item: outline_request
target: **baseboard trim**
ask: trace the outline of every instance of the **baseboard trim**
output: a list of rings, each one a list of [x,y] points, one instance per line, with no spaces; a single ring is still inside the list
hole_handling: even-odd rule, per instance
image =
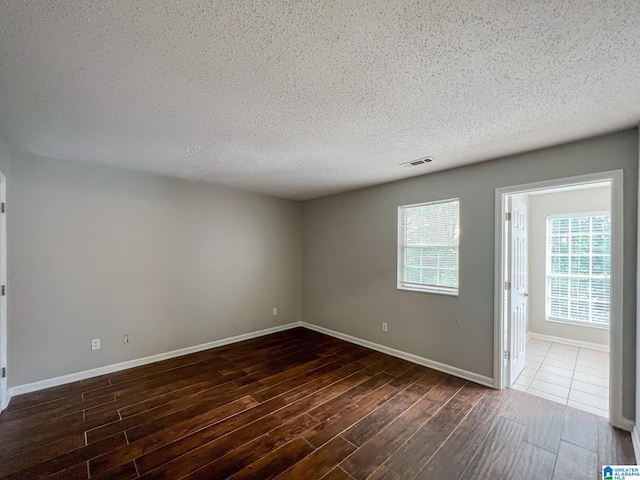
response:
[[[384,353],[452,375],[492,388],[494,388],[494,379],[455,367],[412,354],[346,334],[305,322],[301,322],[301,326],[337,338]]]
[[[563,343],[563,344],[592,349],[606,352],[610,352],[609,346],[594,343],[586,342],[559,337],[541,334],[530,332],[528,335],[529,338],[543,340],[552,342]]]
[[[631,436],[632,440],[636,463],[638,465],[640,465],[640,434],[637,426],[634,426],[631,432]]]
[[[288,324],[269,328],[193,346],[128,361],[69,374],[44,380],[16,386],[9,388],[6,400],[7,406],[11,397],[40,390],[119,371],[152,363],[189,354],[267,335],[283,331],[297,327],[300,327],[302,322],[294,322]],[[2,409],[6,408],[5,404]]]

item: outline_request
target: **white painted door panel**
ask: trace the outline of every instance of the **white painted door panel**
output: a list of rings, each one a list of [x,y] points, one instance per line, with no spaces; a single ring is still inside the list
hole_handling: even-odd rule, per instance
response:
[[[509,384],[512,385],[525,367],[525,353],[528,315],[527,272],[528,268],[527,247],[527,204],[518,196],[512,196],[511,201],[511,219],[508,226],[510,233],[510,289],[508,293],[509,301],[509,339],[508,343],[510,355],[508,362],[509,370]]]

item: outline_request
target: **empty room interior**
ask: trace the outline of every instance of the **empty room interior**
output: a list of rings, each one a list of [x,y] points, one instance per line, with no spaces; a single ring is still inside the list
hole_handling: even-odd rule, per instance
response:
[[[164,1],[0,0],[0,479],[249,479],[264,480],[585,479],[618,478],[615,470],[640,461],[637,306],[640,88],[640,1],[628,0],[416,2],[402,1]]]

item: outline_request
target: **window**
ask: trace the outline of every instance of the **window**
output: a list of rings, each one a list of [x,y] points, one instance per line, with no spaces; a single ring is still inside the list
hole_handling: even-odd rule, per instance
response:
[[[457,295],[458,291],[459,209],[459,198],[450,200],[399,207],[398,288],[410,290]]]
[[[610,321],[610,214],[593,213],[573,216],[552,216],[547,219],[546,301],[546,319],[606,327]]]

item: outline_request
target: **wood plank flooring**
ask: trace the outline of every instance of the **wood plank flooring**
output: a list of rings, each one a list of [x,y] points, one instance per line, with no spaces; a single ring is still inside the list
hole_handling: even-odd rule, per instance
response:
[[[603,418],[514,390],[497,391],[302,328],[291,330],[13,398],[8,409],[0,415],[0,479],[234,479],[323,480],[497,479],[599,479],[601,464],[633,464],[634,458],[629,434],[610,427]]]

